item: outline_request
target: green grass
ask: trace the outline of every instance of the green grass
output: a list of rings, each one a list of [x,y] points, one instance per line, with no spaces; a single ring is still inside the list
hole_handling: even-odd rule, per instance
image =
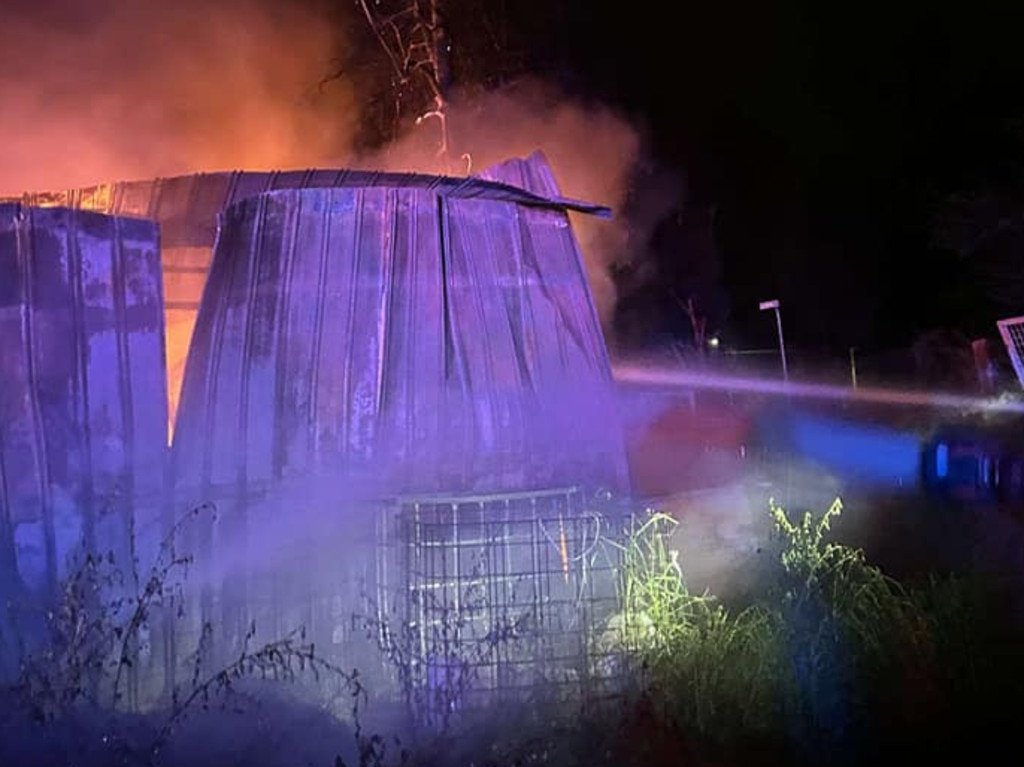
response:
[[[623,553],[624,640],[643,661],[645,693],[661,726],[670,728],[730,763],[771,752],[787,763],[857,763],[893,755],[900,747],[912,753],[936,753],[982,727],[989,736],[1006,717],[995,700],[1020,698],[1024,668],[1010,649],[1023,636],[1012,623],[1006,607],[994,604],[984,584],[953,576],[936,577],[907,588],[868,561],[862,550],[833,541],[830,528],[844,507],[838,498],[824,513],[793,518],[775,502],[769,503],[778,561],[754,604],[731,612],[712,595],[690,593],[676,554],[665,547],[674,520],[654,513],[633,530]]]
[[[712,594],[693,594],[687,586],[677,553],[668,549],[666,542],[675,520],[663,514],[655,514],[640,523],[631,533],[622,553],[623,585],[623,642],[642,659],[647,690],[667,723],[701,737],[716,741],[728,740],[740,728],[747,734],[770,733],[777,725],[775,698],[783,679],[778,643],[782,635],[778,615],[758,604],[732,614]]]

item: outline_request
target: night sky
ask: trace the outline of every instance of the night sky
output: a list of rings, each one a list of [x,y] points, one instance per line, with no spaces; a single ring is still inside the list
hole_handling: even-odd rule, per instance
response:
[[[1024,62],[1017,41],[1024,12],[1008,10],[1010,3],[973,3],[969,6],[865,2],[841,5],[796,0],[746,5],[734,2],[674,4],[661,11],[653,4],[602,4],[577,0],[488,4],[488,14],[463,14],[464,1],[451,3],[453,42],[477,39],[476,57],[457,76],[486,70],[487,42],[477,32],[491,19],[504,18],[504,40],[515,54],[500,66],[530,71],[555,80],[572,93],[613,104],[648,125],[654,162],[686,174],[689,196],[686,214],[662,223],[654,247],[665,279],[632,299],[638,307],[668,306],[669,291],[705,293],[713,324],[740,345],[770,344],[775,330],[770,318],[756,311],[758,300],[780,298],[791,345],[844,355],[851,345],[867,351],[907,346],[923,332],[938,328],[960,331],[970,338],[995,335],[994,320],[1024,312],[1024,291],[1016,287],[1021,237],[1020,192],[1024,159]],[[711,221],[712,255],[720,270],[717,291],[706,289],[708,268],[683,220]],[[685,327],[668,320],[659,330],[684,335]]]

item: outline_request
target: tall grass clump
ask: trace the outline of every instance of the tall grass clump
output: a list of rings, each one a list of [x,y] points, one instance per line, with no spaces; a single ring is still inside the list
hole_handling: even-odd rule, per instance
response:
[[[799,749],[814,759],[830,755],[855,761],[865,756],[864,751],[873,747],[880,713],[898,718],[915,707],[906,705],[908,696],[920,698],[928,682],[932,647],[926,619],[917,601],[899,583],[868,562],[863,551],[828,539],[832,521],[842,512],[842,501],[838,499],[819,517],[807,512],[794,522],[782,507],[770,500],[769,509],[781,545],[779,578],[771,598],[779,615],[791,685],[784,700],[788,733]]]
[[[770,511],[781,546],[781,580],[766,596],[783,619],[784,641],[794,685],[786,701],[789,738],[800,753],[813,761],[856,762],[949,756],[950,749],[972,740],[981,749],[1007,737],[1009,719],[1004,702],[1024,695],[1024,662],[1018,649],[1024,636],[1003,587],[978,576],[933,573],[922,582],[899,582],[868,561],[863,550],[828,540],[832,521],[843,511],[838,498],[820,518],[806,512],[797,522],[772,501]]]
[[[643,701],[652,715],[652,726],[676,733],[677,739],[724,759],[743,759],[753,751],[790,763],[856,763],[890,757],[901,748],[908,753],[934,752],[935,732],[971,722],[971,710],[994,696],[1019,689],[995,672],[993,657],[1007,670],[1012,666],[998,647],[1009,646],[1004,620],[995,618],[978,588],[961,579],[932,577],[927,583],[905,586],[868,561],[864,550],[831,540],[832,524],[844,508],[838,498],[823,513],[792,516],[773,500],[769,502],[775,558],[752,605],[730,611],[713,595],[689,590],[682,565],[668,543],[676,521],[661,513],[648,514],[633,526],[622,549],[621,613],[615,626],[642,666]]]
[[[666,545],[676,520],[658,512],[635,524],[622,549],[622,637],[641,659],[648,700],[663,725],[717,748],[739,742],[771,740],[780,728],[779,690],[786,685],[780,651],[781,629],[777,614],[759,603],[732,614],[711,593],[692,594],[686,583],[677,553]]]

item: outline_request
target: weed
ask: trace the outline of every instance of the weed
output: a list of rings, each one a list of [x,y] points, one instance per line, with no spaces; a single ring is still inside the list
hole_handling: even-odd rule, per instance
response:
[[[318,685],[326,674],[343,682],[355,727],[353,745],[334,767],[573,765],[749,764],[882,763],[883,756],[939,755],[961,736],[992,743],[1010,716],[993,701],[1019,698],[1024,691],[1024,664],[1013,661],[1021,633],[987,591],[964,579],[937,577],[906,587],[866,560],[863,551],[831,540],[832,523],[844,508],[838,498],[822,515],[804,514],[795,521],[773,501],[768,508],[778,544],[777,567],[753,605],[731,612],[711,594],[690,592],[677,554],[667,545],[675,520],[653,511],[637,517],[620,549],[619,611],[595,640],[594,650],[623,657],[635,676],[599,707],[541,698],[466,713],[465,724],[409,746],[362,728],[361,711],[366,695],[361,678],[321,657],[301,629],[259,645],[253,623],[234,657],[213,667],[208,645],[216,627],[204,624],[188,677],[148,719],[132,718],[137,699],[127,694],[149,648],[147,633],[163,610],[180,608],[179,590],[189,559],[169,553],[144,579],[121,579],[111,558],[87,557],[64,585],[61,600],[49,613],[50,645],[26,663],[18,683],[1,692],[5,702],[16,701],[38,732],[53,734],[75,719],[85,705],[105,714],[86,729],[72,727],[62,754],[66,762],[78,744],[103,741],[102,763],[172,764],[186,752],[177,747],[189,725],[213,720],[228,707],[240,709],[239,728],[255,721],[266,690],[251,683],[263,679],[288,683],[305,676]],[[397,671],[411,662],[405,626],[389,627],[369,624]],[[268,757],[257,746],[234,758],[236,764],[265,763]],[[488,633],[480,651],[506,638]],[[204,763],[219,763],[207,749]]]
[[[349,692],[351,717],[357,722],[365,693],[357,672],[349,672],[319,656],[302,628],[260,645],[255,642],[256,626],[251,624],[240,649],[230,661],[214,669],[206,668],[214,627],[206,622],[192,659],[192,675],[186,687],[174,686],[165,702],[143,716],[136,697],[126,694],[146,673],[140,668],[142,657],[153,657],[151,636],[165,617],[183,617],[183,583],[192,557],[177,553],[174,540],[185,520],[213,509],[199,506],[176,524],[160,547],[156,560],[143,580],[138,576],[139,565],[133,550],[131,574],[126,576],[113,554],[85,554],[62,585],[55,604],[34,610],[44,610],[46,636],[41,649],[25,654],[17,680],[0,690],[6,716],[3,727],[20,730],[22,720],[45,742],[54,733],[77,732],[79,736],[103,742],[106,755],[124,762],[147,764],[157,761],[181,723],[196,710],[208,711],[214,699],[237,707],[246,696],[237,686],[241,680],[295,681],[303,675],[317,685],[325,674],[333,676]],[[135,721],[135,735],[129,739],[117,734]],[[70,753],[79,748],[74,737],[65,746]]]

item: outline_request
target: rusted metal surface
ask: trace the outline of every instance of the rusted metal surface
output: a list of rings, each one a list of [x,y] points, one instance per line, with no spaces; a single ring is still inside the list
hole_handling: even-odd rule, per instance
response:
[[[54,587],[80,543],[91,551],[125,553],[134,513],[154,509],[163,490],[167,427],[162,292],[157,226],[152,222],[59,208],[37,209],[16,204],[0,204],[0,557],[5,585],[41,592]],[[142,524],[156,523],[154,518],[133,520]]]

